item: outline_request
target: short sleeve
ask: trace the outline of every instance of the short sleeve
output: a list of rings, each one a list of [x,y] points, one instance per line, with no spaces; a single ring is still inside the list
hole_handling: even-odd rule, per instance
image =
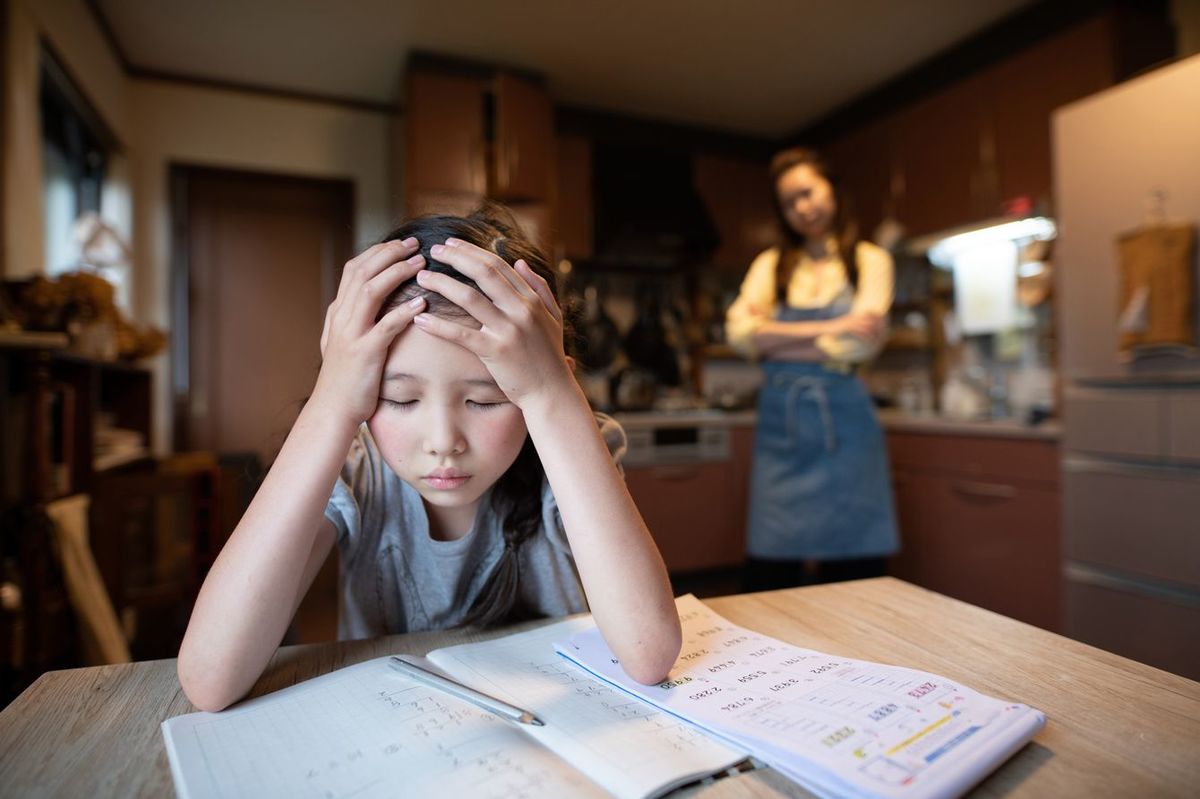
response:
[[[775,295],[776,266],[779,259],[778,249],[772,248],[759,254],[752,263],[741,285],[738,296],[726,312],[725,321],[726,340],[737,351],[745,357],[755,359],[758,355],[753,343],[753,336],[762,325],[773,318],[776,300]]]
[[[868,242],[859,242],[856,252],[859,272],[857,286],[849,313],[873,313],[886,318],[892,303],[894,291],[894,269],[892,257],[886,250]],[[875,357],[883,346],[884,336],[875,341],[867,341],[849,334],[827,335],[817,337],[816,345],[832,360],[850,363],[863,363]]]
[[[349,552],[360,539],[361,523],[364,508],[370,503],[373,484],[372,472],[375,467],[365,425],[353,440],[326,507],[324,515],[335,527],[337,532],[337,546],[344,552]]]

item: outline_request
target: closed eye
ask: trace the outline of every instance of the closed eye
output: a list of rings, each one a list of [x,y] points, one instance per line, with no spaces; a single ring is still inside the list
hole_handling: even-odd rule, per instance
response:
[[[470,407],[482,410],[488,410],[509,404],[508,400],[492,401],[485,401],[467,400],[466,404]]]
[[[406,409],[415,406],[416,400],[399,401],[380,397],[380,404],[386,407],[400,409]]]

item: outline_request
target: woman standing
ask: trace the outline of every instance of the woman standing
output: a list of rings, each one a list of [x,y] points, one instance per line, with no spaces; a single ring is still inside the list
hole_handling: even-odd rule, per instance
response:
[[[884,440],[868,394],[854,372],[878,352],[893,293],[893,264],[888,252],[857,237],[847,197],[839,195],[831,171],[815,152],[795,147],[779,153],[770,164],[782,234],[780,245],[761,253],[753,262],[726,317],[727,340],[744,354],[761,362],[765,377],[759,397],[748,523],[748,591],[882,575],[886,572],[886,557],[899,549]]]

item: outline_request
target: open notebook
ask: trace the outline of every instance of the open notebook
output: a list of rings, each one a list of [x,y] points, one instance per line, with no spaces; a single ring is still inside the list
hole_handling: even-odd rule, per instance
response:
[[[511,723],[391,670],[386,657],[352,666],[215,714],[195,713],[166,720],[162,726],[176,788],[181,797],[313,797],[468,796],[474,797],[657,796],[702,777],[731,771],[751,754],[822,797],[886,797],[890,799],[945,799],[963,794],[1024,745],[1044,724],[1044,715],[1025,705],[994,699],[932,673],[845,658],[791,645],[729,623],[691,595],[677,599],[685,645],[666,682],[651,687],[628,680],[589,618],[563,621],[525,633],[433,651],[425,661],[458,681],[536,714],[546,726]]]
[[[942,676],[906,668],[856,660],[798,647],[732,624],[689,595],[676,600],[683,628],[684,647],[667,680],[652,687],[628,679],[594,626],[558,644],[559,651],[606,681],[717,734],[733,746],[744,749],[821,797],[887,797],[891,799],[945,799],[962,795],[1027,743],[1046,722],[1043,713],[1027,706],[985,696]]]
[[[546,725],[541,727],[511,723],[392,670],[386,657],[357,664],[215,713],[195,713],[167,719],[162,726],[176,790],[180,797],[319,797],[468,796],[472,797],[657,796],[688,782],[723,771],[746,759],[745,752],[717,741],[679,719],[598,680],[555,652],[554,644],[595,626],[583,617],[489,641],[445,648],[428,654],[427,661],[460,682],[535,713]]]

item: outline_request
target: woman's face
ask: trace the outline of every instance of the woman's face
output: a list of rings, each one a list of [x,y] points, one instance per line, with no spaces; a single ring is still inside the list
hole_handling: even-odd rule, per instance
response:
[[[837,207],[835,194],[829,181],[809,164],[800,164],[790,168],[779,177],[776,183],[777,198],[786,221],[795,232],[809,239],[822,238],[831,230]]]

